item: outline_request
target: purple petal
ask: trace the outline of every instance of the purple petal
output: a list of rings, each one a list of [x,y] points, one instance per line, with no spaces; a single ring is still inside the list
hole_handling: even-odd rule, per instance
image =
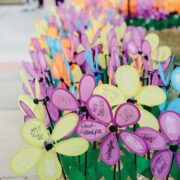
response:
[[[146,41],[143,41],[142,46],[142,51],[145,55],[149,55],[151,52],[151,47],[148,41],[144,40]]]
[[[84,47],[84,48],[89,49],[91,49],[91,46],[86,35],[83,33],[81,36],[81,42]]]
[[[120,157],[120,148],[117,140],[115,135],[113,134],[109,134],[107,137],[102,143],[100,147],[100,157],[106,164],[111,165],[115,165],[118,161]]]
[[[122,130],[119,135],[121,139],[125,145],[128,149],[136,154],[142,155],[146,154],[148,150],[147,147],[147,146],[143,139],[139,136],[134,133],[133,133],[129,131]]]
[[[139,31],[141,38],[141,40],[143,40],[146,34],[146,29],[141,27],[139,27],[135,28]]]
[[[94,36],[92,43],[92,45],[94,45],[99,37],[101,32],[101,31],[100,27],[96,32],[96,34]]]
[[[77,128],[77,132],[78,136],[82,137],[88,140],[89,141],[95,141],[99,140],[107,134],[107,130],[106,126],[105,126],[102,124],[98,122],[90,120],[85,120],[80,122]]]
[[[85,62],[86,61],[85,58],[85,51],[83,51],[79,53],[75,56],[75,61],[76,61],[78,65],[82,66]]]
[[[138,52],[138,48],[135,42],[134,41],[130,41],[128,44],[128,52],[134,55],[136,55]]]
[[[172,159],[173,154],[168,150],[162,150],[158,152],[153,156],[153,157],[151,161],[151,170],[154,176],[158,178],[163,179],[168,175],[171,167]]]
[[[34,66],[35,66],[35,68],[40,70],[41,68],[39,62],[38,56],[37,52],[33,51],[32,53],[31,51],[31,54]]]
[[[180,152],[176,152],[175,155],[176,162],[179,169],[180,169]]]
[[[89,99],[92,94],[94,89],[96,86],[96,81],[94,77],[95,76],[89,75],[91,74],[87,74],[83,76],[80,81],[79,86],[79,90],[80,98],[83,103],[86,103],[88,99]]]
[[[166,111],[162,113],[161,113],[158,119],[159,121],[160,128],[164,134],[168,137],[169,140],[173,142],[177,142],[180,138],[180,115],[174,111]]]
[[[23,67],[29,75],[33,78],[37,78],[37,75],[30,63],[28,62],[23,61],[22,64]]]
[[[140,33],[136,27],[132,32],[132,36],[133,40],[139,49],[141,46],[141,37]]]
[[[19,104],[28,117],[26,117],[26,119],[29,118],[35,118],[35,115],[34,114],[31,110],[25,103],[26,102],[20,101],[19,100]]]
[[[137,134],[145,141],[147,145],[149,150],[161,150],[167,148],[166,140],[162,134],[161,134],[157,131],[151,128],[146,127],[142,127],[142,128],[137,129],[136,134]]]
[[[41,66],[41,67],[44,71],[47,67],[47,62],[44,54],[40,51],[38,53],[39,62]]]
[[[59,112],[57,108],[56,109],[56,105],[55,107],[52,103],[49,102],[47,106],[48,106],[48,109],[52,120],[56,122],[58,121],[59,117]]]
[[[52,102],[58,109],[62,110],[77,111],[79,106],[79,104],[74,95],[72,94],[67,90],[62,88],[63,89],[58,89],[54,91],[51,97],[52,101]]]
[[[140,112],[139,110],[134,104],[130,103],[124,103],[118,107],[115,114],[115,123],[120,127],[125,127],[136,124],[140,118],[141,114],[140,116]]]
[[[35,49],[39,51],[40,49],[41,51],[41,47],[37,39],[38,38],[33,38],[31,39],[33,44],[33,45]]]
[[[107,100],[103,97],[99,95],[94,95],[88,100],[87,105],[89,112],[91,115],[91,116],[100,121],[104,123],[110,123],[112,121],[113,117],[111,108]]]

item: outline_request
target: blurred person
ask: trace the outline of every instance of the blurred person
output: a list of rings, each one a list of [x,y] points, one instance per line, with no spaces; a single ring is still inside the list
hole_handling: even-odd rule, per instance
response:
[[[42,8],[44,4],[44,1],[42,0],[38,0],[39,4],[38,3],[38,8]]]
[[[64,3],[65,0],[55,0],[56,5],[57,7],[59,3]]]

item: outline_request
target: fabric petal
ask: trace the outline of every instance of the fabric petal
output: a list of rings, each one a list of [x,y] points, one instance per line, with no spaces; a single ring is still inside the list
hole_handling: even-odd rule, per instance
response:
[[[52,135],[52,139],[55,141],[56,141],[62,138],[67,135],[72,131],[74,130],[77,125],[79,120],[79,116],[75,113],[70,113],[66,114],[60,118],[60,119],[56,125],[53,131]]]
[[[64,140],[60,142],[54,146],[54,149],[57,153],[68,156],[77,156],[82,154],[86,152],[87,151],[89,146],[88,141],[83,138],[79,137],[75,137],[77,138],[71,138],[67,140]]]
[[[115,165],[118,161],[120,157],[120,149],[116,136],[113,134],[109,134],[106,138],[102,143],[100,146],[100,156],[101,158],[106,164],[111,165]]]
[[[21,175],[22,174],[26,173],[26,172],[31,170],[37,163],[40,159],[43,154],[43,150],[42,149],[38,147],[33,147],[33,146],[31,147],[26,147],[17,151],[11,159],[10,162],[10,168],[13,173]]]

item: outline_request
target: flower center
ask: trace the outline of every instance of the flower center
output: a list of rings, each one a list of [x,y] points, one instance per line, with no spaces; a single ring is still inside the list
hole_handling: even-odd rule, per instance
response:
[[[115,133],[119,130],[118,129],[116,126],[112,125],[109,127],[109,131],[113,133]]]
[[[170,145],[169,148],[169,150],[173,152],[177,152],[178,148],[178,145]]]
[[[47,150],[45,151],[49,151],[54,147],[54,143],[53,142],[45,141],[44,146],[44,148]]]

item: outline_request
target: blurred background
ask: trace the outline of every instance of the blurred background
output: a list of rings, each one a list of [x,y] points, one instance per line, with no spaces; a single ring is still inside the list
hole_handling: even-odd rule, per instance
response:
[[[29,39],[34,36],[34,22],[48,15],[51,7],[55,6],[56,4],[54,0],[44,0],[43,4],[37,0],[0,0],[0,123],[1,121],[0,130],[0,179],[37,179],[35,172],[31,172],[25,177],[18,177],[9,172],[9,159],[16,150],[23,146],[23,142],[18,135],[20,127],[23,123],[21,113],[17,105],[18,96],[21,94],[22,84],[19,77],[19,71],[21,68],[21,61],[23,60],[30,61],[29,50]],[[160,43],[168,45],[172,48],[172,51],[175,55],[180,57],[180,0],[103,0],[109,5],[116,6],[116,3],[120,3],[119,7],[115,7],[126,17],[128,23],[135,26],[141,25],[150,31],[155,31],[160,37]],[[68,3],[86,3],[86,0],[69,0]]]

